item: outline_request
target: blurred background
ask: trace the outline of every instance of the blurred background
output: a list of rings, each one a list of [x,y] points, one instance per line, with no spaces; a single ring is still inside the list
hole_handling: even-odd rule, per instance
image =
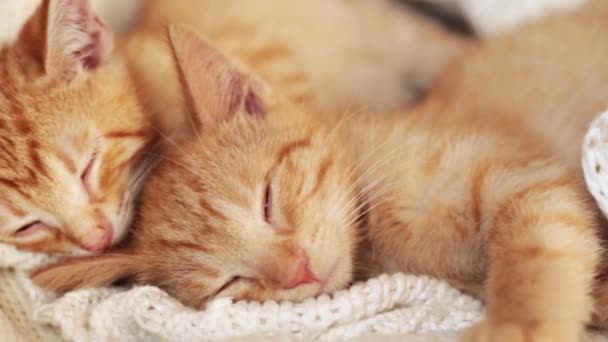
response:
[[[422,15],[431,17],[458,31],[477,34],[481,36],[489,36],[509,29],[527,20],[536,18],[553,11],[567,10],[581,4],[584,0],[374,0],[378,1],[397,1]],[[125,33],[137,17],[138,12],[145,0],[93,0],[95,8],[116,33]],[[10,41],[15,37],[24,20],[33,12],[40,0],[0,0],[0,41]],[[363,1],[361,0],[327,0],[331,1]],[[251,5],[255,6],[255,0],[251,0]]]

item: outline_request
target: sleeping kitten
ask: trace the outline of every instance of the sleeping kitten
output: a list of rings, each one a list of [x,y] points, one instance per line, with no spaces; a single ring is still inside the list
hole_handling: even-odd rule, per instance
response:
[[[185,114],[174,66],[160,30],[165,17],[173,21],[195,24],[254,67],[275,86],[289,93],[292,99],[317,104],[324,110],[347,110],[347,99],[360,97],[361,102],[381,106],[396,106],[408,102],[415,90],[410,88],[425,83],[448,58],[463,48],[464,41],[404,12],[396,11],[388,3],[375,0],[337,1],[314,0],[306,2],[277,0],[259,0],[253,8],[248,1],[149,1],[135,33],[121,43],[124,54],[112,55],[112,35],[91,10],[90,1],[46,0],[25,26],[17,41],[0,51],[0,137],[0,185],[2,192],[0,199],[0,241],[38,252],[99,252],[121,240],[130,221],[140,185],[153,164],[155,154],[146,150],[158,144],[152,142],[157,132],[169,141],[189,136],[192,123]],[[405,60],[405,49],[412,49],[412,61]],[[357,22],[366,26],[350,28]],[[149,120],[158,128],[150,127]]]
[[[190,31],[171,28],[170,37],[192,113],[196,113],[200,139],[183,145],[165,158],[145,188],[140,218],[128,244],[110,254],[72,260],[41,269],[32,275],[36,284],[58,291],[109,284],[118,279],[131,278],[135,283],[159,285],[187,305],[199,307],[215,295],[257,300],[272,299],[298,300],[346,287],[357,273],[366,276],[384,272],[402,271],[435,276],[487,301],[487,317],[464,338],[473,341],[579,341],[585,323],[607,326],[608,289],[600,272],[601,245],[598,212],[586,190],[579,167],[581,138],[590,119],[608,104],[608,2],[597,0],[571,15],[552,18],[487,43],[468,56],[465,62],[452,68],[428,99],[408,115],[395,115],[372,120],[352,115],[335,124],[318,120],[265,89],[258,80],[234,67],[224,56]]]
[[[134,202],[143,179],[150,167],[151,158],[147,150],[155,136],[140,104],[132,77],[124,62],[112,56],[113,41],[111,32],[92,12],[88,1],[45,0],[25,25],[15,43],[0,48],[0,240],[28,250],[44,252],[99,252],[122,238],[131,219]]]
[[[256,300],[273,299],[299,300],[346,287],[356,273],[364,276],[396,271],[433,275],[487,301],[487,318],[464,337],[473,341],[578,341],[594,311],[594,324],[606,327],[608,288],[599,273],[602,253],[598,211],[587,192],[579,169],[579,146],[588,121],[608,104],[608,3],[598,0],[572,15],[554,18],[486,43],[448,73],[429,98],[409,115],[393,115],[374,120],[352,115],[333,125],[316,119],[263,88],[259,81],[233,67],[219,52],[190,32],[172,28],[170,36],[192,111],[199,123],[200,140],[184,144],[165,158],[146,186],[140,216],[131,241],[111,254],[67,261],[33,273],[34,282],[57,291],[108,284],[127,277],[139,284],[157,284],[186,304],[200,308],[214,295]]]

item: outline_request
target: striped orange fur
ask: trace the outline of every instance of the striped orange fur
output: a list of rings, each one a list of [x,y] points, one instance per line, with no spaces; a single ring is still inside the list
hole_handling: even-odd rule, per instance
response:
[[[244,93],[232,91],[228,79],[250,79],[207,43],[188,30],[172,28],[170,36],[185,89],[206,90],[193,96],[197,110],[200,138],[173,151],[152,175],[143,195],[141,218],[129,243],[114,254],[56,264],[33,273],[34,282],[52,289],[61,290],[109,284],[113,280],[106,272],[114,272],[114,279],[132,277],[136,283],[159,285],[186,304],[200,308],[212,296],[231,296],[237,299],[302,299],[346,287],[354,278],[398,271],[437,276],[487,302],[487,317],[464,336],[465,341],[580,341],[585,325],[608,326],[605,244],[607,229],[585,187],[579,166],[581,139],[591,118],[604,109],[608,99],[608,1],[594,0],[572,14],[552,17],[483,43],[447,72],[425,101],[409,112],[373,119],[352,115],[338,121],[326,116],[317,117],[271,94],[252,92],[268,109],[262,116],[252,114],[242,105],[235,114],[218,96],[232,101]],[[195,251],[162,242],[168,239],[202,245],[204,249]],[[117,261],[126,267],[105,268],[106,260]],[[295,270],[314,273],[314,277],[294,277]],[[289,287],[294,278],[299,286]]]
[[[189,136],[191,124],[188,117],[179,115],[179,108],[185,108],[165,37],[165,28],[168,23],[187,25],[208,39],[244,67],[252,71],[293,102],[311,109],[341,115],[347,111],[381,113],[411,105],[428,87],[439,72],[471,43],[469,39],[449,31],[392,0],[256,0],[254,7],[249,0],[218,1],[214,0],[150,0],[145,3],[142,15],[134,31],[120,44],[145,95],[148,112],[159,114],[159,123],[173,137]]]
[[[125,63],[112,56],[112,34],[91,11],[88,1],[45,0],[25,25],[15,43],[0,48],[0,183],[2,223],[0,227],[0,240],[32,251],[66,253],[98,252],[121,240],[132,217],[134,201],[141,184],[139,180],[148,168],[148,147],[155,135],[148,124],[133,81]]]
[[[133,33],[119,43],[119,53],[114,55],[112,34],[92,12],[89,0],[45,0],[25,26],[16,42],[0,50],[0,186],[3,198],[10,206],[0,206],[5,222],[0,228],[0,241],[39,252],[99,252],[119,242],[125,235],[142,182],[157,156],[150,149],[157,133],[172,141],[188,135],[193,124],[185,111],[185,103],[162,27],[169,21],[194,25],[256,69],[266,78],[294,98],[300,97],[326,110],[345,110],[349,99],[366,92],[367,84],[376,84],[368,89],[378,91],[366,98],[379,106],[396,106],[409,103],[415,87],[426,85],[439,68],[466,45],[465,41],[421,19],[382,0],[359,0],[351,2],[315,0],[304,5],[299,1],[265,0],[256,2],[255,8],[270,20],[253,15],[249,1],[147,1],[141,19]],[[252,113],[266,111],[248,89],[233,83],[233,91],[244,91],[242,102]],[[397,45],[402,49],[412,49],[412,61],[405,61],[392,50]],[[341,30],[359,19],[367,28]],[[378,79],[386,79],[387,85],[384,90],[377,89]],[[379,36],[393,38],[386,44],[378,45]],[[315,33],[309,29],[311,20],[319,24]],[[419,47],[428,37],[428,49]],[[352,61],[336,69],[343,59]],[[233,112],[241,102],[231,102]],[[401,89],[403,79],[408,89]],[[199,102],[198,92],[191,92]],[[349,77],[362,74],[360,79]]]

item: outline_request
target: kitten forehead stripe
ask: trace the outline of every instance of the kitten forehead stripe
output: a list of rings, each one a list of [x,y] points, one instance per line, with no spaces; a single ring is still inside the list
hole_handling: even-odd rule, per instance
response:
[[[148,134],[147,130],[143,129],[135,131],[121,131],[121,130],[110,132],[105,135],[105,137],[110,139],[115,138],[143,138],[147,136]]]
[[[204,196],[199,197],[199,203],[200,207],[204,209],[211,215],[221,220],[227,221],[228,219],[225,215],[216,209],[206,200]]]
[[[42,159],[39,152],[40,144],[34,140],[30,140],[28,143],[28,152],[31,160],[33,164],[34,169],[44,176],[48,178],[49,176],[47,168]],[[35,178],[36,174],[31,175]]]
[[[277,161],[275,162],[275,166],[281,164],[285,158],[287,158],[290,154],[299,149],[305,148],[310,146],[310,139],[308,138],[303,138],[305,139],[298,140],[294,142],[292,142],[284,146],[280,149],[278,154],[277,157]]]
[[[268,183],[270,176],[277,167],[282,164],[283,160],[296,150],[303,148],[310,147],[310,138],[304,138],[299,140],[286,144],[279,150],[276,160],[273,166],[269,170],[265,177],[265,183]]]
[[[24,197],[28,199],[32,199],[32,197],[21,189],[19,183],[23,183],[27,184],[31,182],[25,182],[18,180],[12,180],[4,178],[0,178],[0,184],[1,184],[7,187],[16,191]]]

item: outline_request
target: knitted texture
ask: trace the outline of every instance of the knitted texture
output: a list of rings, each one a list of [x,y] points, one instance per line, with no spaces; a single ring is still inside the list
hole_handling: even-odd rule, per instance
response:
[[[64,338],[71,341],[140,341],[144,340],[217,341],[238,337],[263,334],[269,336],[292,336],[303,339],[337,340],[372,334],[395,334],[436,332],[461,330],[479,319],[482,314],[482,305],[476,300],[450,287],[446,283],[430,278],[399,274],[381,276],[353,286],[332,296],[323,296],[300,303],[252,302],[234,302],[225,298],[214,300],[205,311],[195,311],[180,304],[160,289],[153,287],[98,289],[76,291],[59,298],[54,298],[33,286],[25,275],[28,270],[47,261],[43,256],[21,252],[10,246],[0,245],[0,267],[15,269],[15,277],[33,305],[32,312],[35,321],[56,327]]]
[[[603,213],[608,217],[608,111],[597,117],[591,124],[588,132],[585,138],[582,153],[582,164],[586,182],[589,189]]]

